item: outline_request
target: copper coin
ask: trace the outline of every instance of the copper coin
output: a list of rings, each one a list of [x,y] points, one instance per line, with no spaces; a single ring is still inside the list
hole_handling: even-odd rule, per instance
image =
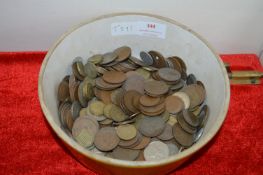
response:
[[[112,90],[117,88],[121,86],[123,84],[119,83],[121,84],[111,84],[104,81],[103,78],[99,77],[97,79],[96,77],[95,84],[96,82],[96,87],[100,88],[98,89],[107,90]]]
[[[154,113],[158,111],[163,111],[165,108],[165,104],[163,103],[161,103],[155,106],[147,107],[140,105],[140,110],[148,113]]]
[[[139,112],[138,111],[138,110],[134,105],[134,99],[138,98],[142,95],[140,93],[134,90],[132,90],[124,92],[123,97],[124,104],[128,109],[130,111],[133,113]]]
[[[170,57],[166,59],[169,60],[172,64],[174,69],[175,69],[181,73],[182,73],[183,68],[181,64],[178,60],[176,56],[172,56],[174,57]]]
[[[195,107],[201,104],[205,99],[206,94],[205,89],[201,86],[197,84],[190,84],[192,85],[185,86],[181,91],[186,93],[190,98],[190,107],[189,107],[190,109]]]
[[[166,97],[165,101],[165,105],[166,109],[169,113],[175,114],[183,110],[184,108],[184,104],[183,102],[179,97],[171,95],[171,96]]]
[[[114,149],[118,144],[120,140],[116,133],[115,129],[112,127],[103,127],[105,128],[101,128],[97,133],[95,137],[94,144],[96,147],[97,148],[102,151],[109,151]]]
[[[149,51],[149,53],[153,59],[153,63],[152,66],[154,67],[161,68],[166,67],[166,62],[162,54],[156,51]]]
[[[118,147],[114,149],[112,153],[113,157],[117,159],[123,160],[127,160],[132,161],[136,159],[139,155],[140,150],[139,152],[139,150],[133,150],[120,147]]]
[[[136,135],[133,139],[127,140],[123,140],[121,139],[119,143],[119,146],[123,147],[126,148],[124,147],[129,147],[135,143],[136,143],[139,138],[139,136],[138,131]]]
[[[59,101],[63,101],[70,97],[69,90],[69,83],[65,81],[63,81],[59,84],[58,91],[58,99]]]
[[[191,146],[194,142],[194,135],[190,134],[186,132],[180,127],[178,123],[176,123],[173,127],[173,134],[175,139],[178,143],[184,147],[186,147],[186,148]]]
[[[137,157],[136,161],[145,161],[143,150],[141,150],[138,157]]]
[[[131,48],[127,46],[124,46],[120,47],[114,50],[114,54],[115,52],[118,56],[119,57],[115,60],[118,62],[121,62],[129,58],[131,54]]]
[[[153,60],[152,56],[148,53],[144,51],[141,51],[140,54],[140,56],[142,60],[144,63],[144,64],[148,65],[148,66],[153,64]]]
[[[179,98],[183,101],[184,105],[184,108],[187,109],[189,108],[190,104],[190,97],[188,96],[189,95],[184,92],[179,91],[181,92],[177,92],[171,95],[174,96],[175,96]]]
[[[180,71],[179,73],[177,70],[169,68],[160,68],[158,71],[158,76],[159,74],[160,78],[166,81],[178,81],[181,77]]]
[[[119,57],[118,56],[116,53],[112,52],[109,52],[102,55],[103,58],[101,62],[99,63],[102,65],[108,64],[112,62]]]
[[[102,103],[109,104],[111,103],[111,95],[113,91],[106,90],[102,90],[97,88],[94,88],[94,92],[96,97],[102,101],[104,102]]]
[[[173,138],[172,127],[171,125],[167,124],[165,124],[165,127],[162,133],[156,137],[162,140],[169,140]]]
[[[72,64],[72,71],[75,77],[79,80],[83,80],[84,78],[84,76],[80,74],[78,68],[81,68],[83,66],[83,71],[84,73],[84,68],[83,63],[82,66],[80,66],[81,64],[82,63],[76,62]],[[77,65],[78,63],[79,65]]]
[[[123,87],[126,91],[130,90],[134,90],[142,94],[144,93],[144,84],[145,80],[142,76],[138,75],[134,75],[130,77],[124,82]]]
[[[141,140],[139,144],[131,148],[132,149],[139,150],[143,149],[150,143],[151,139],[152,138],[148,137],[142,136]]]
[[[144,119],[143,117],[139,130],[141,133],[142,134],[148,137],[154,137],[160,135],[164,129],[165,125],[165,124],[164,120],[160,117],[145,117]]]
[[[178,122],[182,129],[188,133],[192,134],[196,133],[197,129],[196,127],[193,127],[186,122],[183,116],[183,115],[182,111],[180,114],[178,114],[176,118]]]
[[[107,71],[109,72],[105,72],[102,77],[104,81],[105,81],[112,84],[118,84],[122,83],[126,80],[126,76],[123,72],[115,71]]]
[[[169,89],[167,85],[164,82],[160,81],[152,80],[150,81],[146,81],[144,87],[145,91],[152,95],[157,95],[155,96],[161,95],[167,93]]]

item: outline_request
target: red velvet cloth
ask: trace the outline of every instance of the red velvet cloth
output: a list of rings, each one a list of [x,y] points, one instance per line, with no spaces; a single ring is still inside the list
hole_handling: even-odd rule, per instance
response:
[[[84,167],[70,155],[68,151],[62,147],[60,142],[46,122],[40,107],[37,90],[38,76],[40,67],[46,52],[23,52],[21,53],[0,53],[0,174],[95,174]],[[220,131],[217,135],[206,147],[196,154],[180,168],[172,174],[186,175],[217,174],[263,174],[263,133],[262,129],[263,125],[263,84],[257,86],[255,85],[244,86],[244,85],[231,86],[231,99],[229,111],[226,119]],[[234,69],[250,69],[263,70],[260,66],[258,58],[254,55],[244,55],[222,55],[223,60],[227,60]]]

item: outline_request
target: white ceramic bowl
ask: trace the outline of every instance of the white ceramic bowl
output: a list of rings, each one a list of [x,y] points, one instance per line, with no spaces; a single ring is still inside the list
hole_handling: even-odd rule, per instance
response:
[[[200,149],[212,139],[218,131],[224,120],[228,109],[230,93],[229,82],[227,74],[225,70],[224,65],[218,56],[208,43],[199,35],[187,27],[180,24],[170,19],[154,15],[133,13],[123,13],[106,15],[83,23],[75,27],[67,32],[55,43],[46,56],[41,68],[39,79],[39,97],[42,109],[50,126],[58,136],[78,159],[85,165],[97,172],[104,174],[163,174],[171,171],[177,167],[194,153]],[[141,162],[117,160],[93,154],[79,145],[60,128],[60,123],[58,113],[57,89],[59,83],[65,75],[71,73],[71,68],[72,60],[77,56],[82,56],[85,60],[94,54],[112,51],[116,48],[125,45],[132,47],[132,54],[138,57],[140,51],[156,50],[167,56],[176,55],[184,59],[188,69],[187,73],[194,73],[198,79],[202,81],[206,87],[207,97],[206,102],[210,108],[210,114],[203,135],[199,141],[190,148],[177,155],[172,156],[167,159],[156,162]],[[128,28],[132,26],[132,29]]]

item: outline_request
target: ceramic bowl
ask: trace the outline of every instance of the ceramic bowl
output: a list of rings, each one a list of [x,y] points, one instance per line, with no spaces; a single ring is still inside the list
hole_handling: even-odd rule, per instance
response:
[[[229,82],[227,74],[223,63],[216,53],[206,41],[199,35],[187,27],[173,20],[163,17],[149,14],[135,13],[120,13],[102,16],[85,22],[73,28],[60,37],[56,43],[49,50],[43,62],[40,73],[38,87],[40,103],[46,119],[54,131],[76,158],[87,167],[97,173],[107,175],[113,174],[118,175],[146,175],[165,174],[175,169],[208,143],[216,134],[222,125],[228,109],[230,93]],[[146,161],[141,162],[117,160],[94,154],[79,145],[61,129],[58,113],[58,109],[57,92],[59,83],[65,75],[71,73],[71,68],[72,60],[77,56],[83,57],[85,62],[92,54],[109,52],[123,45],[131,46],[133,55],[139,57],[139,51],[155,50],[161,52],[165,56],[169,56],[176,55],[184,59],[188,69],[187,73],[194,73],[198,79],[204,83],[207,94],[206,102],[210,108],[210,114],[202,136],[198,142],[188,149],[178,154],[163,160],[150,162]]]

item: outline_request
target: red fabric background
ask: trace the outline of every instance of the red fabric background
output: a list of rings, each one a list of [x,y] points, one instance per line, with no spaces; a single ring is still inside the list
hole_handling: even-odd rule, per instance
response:
[[[45,120],[38,101],[37,86],[39,70],[46,52],[27,52],[23,53],[0,53],[0,174],[85,174],[94,175],[94,173],[84,167],[72,157],[52,131]],[[206,174],[263,174],[263,133],[262,129],[263,125],[263,84],[256,86],[231,86],[231,100],[228,114],[223,126],[217,136],[203,149],[187,162],[173,174],[185,175]],[[258,58],[254,55],[222,55],[223,60],[228,61],[234,69],[252,69],[263,70],[259,63]]]

